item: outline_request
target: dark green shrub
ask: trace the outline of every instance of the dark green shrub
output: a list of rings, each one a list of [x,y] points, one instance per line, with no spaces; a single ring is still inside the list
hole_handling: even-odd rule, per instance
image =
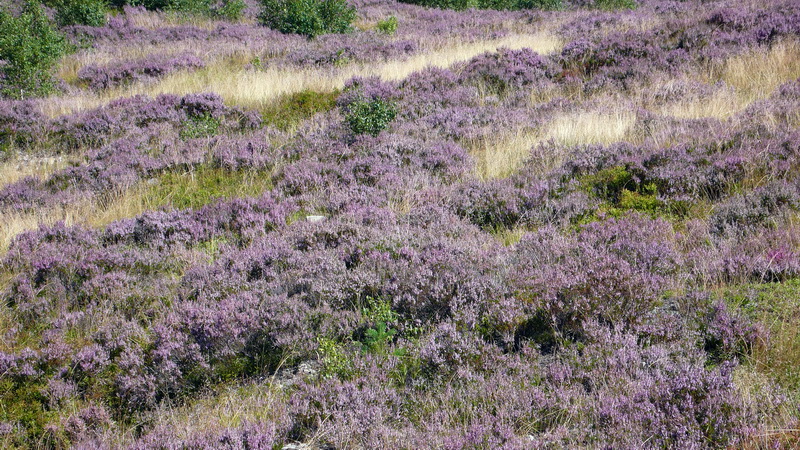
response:
[[[24,5],[20,16],[15,16],[4,9],[0,9],[0,59],[6,62],[0,69],[3,77],[2,84],[2,94],[14,98],[22,98],[45,95],[55,90],[56,84],[51,72],[58,59],[67,51],[68,46],[63,36],[52,26],[40,4],[30,1]]]
[[[595,8],[608,11],[612,10],[627,9],[634,9],[637,7],[637,3],[633,0],[595,0],[594,5]]]
[[[55,18],[59,26],[79,25],[94,26],[96,27],[105,25],[106,21],[106,14],[107,2],[104,0],[56,0],[46,4],[56,9],[56,14]]]
[[[185,12],[199,14],[208,14],[212,9],[212,0],[129,0],[128,4],[135,6],[143,6],[147,9],[152,10],[175,11]]]
[[[375,136],[388,127],[390,122],[393,121],[397,113],[396,106],[392,102],[381,99],[365,100],[361,99],[354,102],[348,105],[345,119],[353,133],[358,134],[368,134]]]
[[[392,35],[396,32],[398,25],[398,21],[395,16],[391,16],[386,19],[378,22],[375,28],[380,32],[388,35]]]
[[[240,19],[244,10],[247,7],[243,0],[227,0],[217,9],[215,10],[215,14],[221,17],[232,21],[236,21]]]
[[[263,10],[259,17],[263,24],[280,32],[298,34],[312,38],[321,34],[336,33],[345,33],[351,30],[351,25],[356,17],[356,10],[347,4],[346,0],[262,0]]]
[[[562,0],[517,0],[517,9],[530,9],[553,10],[558,10],[563,8]]]

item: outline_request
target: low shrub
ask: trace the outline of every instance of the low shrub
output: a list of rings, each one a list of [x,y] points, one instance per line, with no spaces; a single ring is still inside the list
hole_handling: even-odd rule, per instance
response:
[[[356,10],[344,0],[262,0],[263,10],[259,17],[260,21],[267,26],[283,33],[299,34],[311,38],[324,34],[333,33],[344,33],[349,32],[356,17]]]
[[[382,20],[377,23],[376,28],[379,32],[389,35],[393,35],[396,31],[398,26],[398,21],[395,16],[391,16],[386,19]]]
[[[397,113],[396,105],[390,101],[379,99],[366,100],[362,99],[349,104],[346,113],[346,122],[353,133],[358,134],[369,134],[376,137],[380,132],[386,129],[395,118]]]

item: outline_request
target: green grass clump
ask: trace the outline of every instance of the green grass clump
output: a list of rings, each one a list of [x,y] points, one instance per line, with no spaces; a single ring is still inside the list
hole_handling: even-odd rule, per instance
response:
[[[753,321],[760,324],[766,332],[759,343],[753,347],[749,362],[757,371],[764,374],[793,395],[795,401],[800,401],[800,279],[779,283],[750,284],[725,288],[719,293],[728,304],[737,308]]]
[[[148,188],[144,195],[146,204],[158,206],[170,206],[177,209],[192,208],[196,209],[211,203],[219,199],[239,197],[250,197],[259,195],[271,188],[271,179],[268,173],[253,171],[232,171],[216,168],[203,167],[183,172],[168,172],[159,177],[156,184]]]
[[[329,111],[336,107],[336,101],[339,95],[339,91],[327,92],[319,92],[306,90],[283,97],[263,110],[262,117],[264,123],[272,125],[283,131],[287,131],[296,127],[304,121],[319,113]]]

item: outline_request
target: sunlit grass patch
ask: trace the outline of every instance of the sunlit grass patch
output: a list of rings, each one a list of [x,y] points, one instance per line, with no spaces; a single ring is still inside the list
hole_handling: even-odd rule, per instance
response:
[[[39,178],[45,178],[54,173],[66,167],[68,163],[65,159],[54,157],[44,157],[42,158],[31,158],[27,160],[19,160],[15,159],[0,163],[0,187],[16,182],[26,177],[31,176]]]
[[[303,91],[330,92],[342,88],[347,80],[355,76],[375,76],[388,80],[399,80],[427,67],[447,67],[485,52],[496,51],[502,47],[513,49],[530,48],[539,53],[545,54],[558,50],[562,44],[561,39],[545,32],[535,34],[513,35],[498,39],[468,43],[452,42],[423,51],[406,59],[368,64],[352,64],[341,67],[319,68],[284,68],[272,67],[261,70],[248,69],[240,65],[232,65],[225,61],[211,61],[204,69],[175,72],[153,83],[133,85],[104,91],[99,93],[83,92],[79,94],[51,98],[41,104],[43,112],[52,117],[101,106],[115,99],[142,94],[152,96],[165,93],[180,95],[202,92],[215,92],[222,96],[227,104],[250,108],[264,108],[278,97]],[[73,76],[65,72],[64,77]]]
[[[768,49],[759,49],[736,56],[726,61],[720,72],[711,76],[720,80],[733,87],[745,104],[768,97],[782,84],[800,77],[800,41],[794,40],[789,40],[777,44]]]
[[[87,201],[62,207],[36,211],[6,212],[0,221],[0,254],[6,253],[13,238],[21,233],[37,229],[42,225],[51,226],[62,220],[68,226],[78,224],[94,227],[101,227],[118,220],[137,216],[146,211],[164,207],[179,208],[199,208],[220,199],[239,197],[257,196],[271,188],[271,177],[269,173],[254,171],[230,171],[212,168],[202,168],[184,172],[169,172],[156,179],[145,181],[126,191],[108,195],[105,199],[98,201]]]
[[[710,118],[725,119],[740,111],[744,107],[745,102],[733,92],[726,90],[719,90],[709,97],[677,102],[666,105],[660,109],[659,113],[681,119],[691,119]]]
[[[592,111],[564,114],[557,117],[546,126],[543,135],[544,139],[552,139],[559,143],[569,146],[593,144],[602,144],[606,145],[631,139],[630,133],[636,121],[636,113],[625,111],[602,112]]]
[[[142,195],[144,203],[159,206],[169,206],[177,209],[192,208],[199,208],[219,199],[256,196],[271,188],[271,178],[269,173],[257,171],[231,171],[213,168],[201,168],[184,172],[169,172],[153,180],[153,184],[144,189]]]
[[[470,145],[471,152],[476,161],[476,173],[479,178],[486,180],[507,177],[520,168],[529,157],[532,147],[541,140],[539,134],[532,130],[524,130],[513,134],[499,137],[495,140],[483,139]]]

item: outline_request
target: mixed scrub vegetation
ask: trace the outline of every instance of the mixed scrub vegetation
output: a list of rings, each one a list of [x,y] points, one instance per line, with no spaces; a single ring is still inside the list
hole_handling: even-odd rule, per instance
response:
[[[792,0],[109,0],[0,1],[0,448],[448,448],[794,448],[800,444],[800,4]]]

